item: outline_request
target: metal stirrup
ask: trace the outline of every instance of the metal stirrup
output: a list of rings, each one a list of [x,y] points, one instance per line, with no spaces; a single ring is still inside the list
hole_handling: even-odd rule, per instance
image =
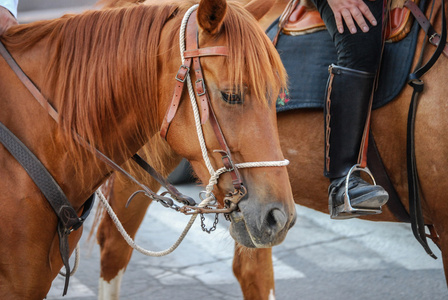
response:
[[[382,211],[380,206],[378,209],[356,208],[352,207],[350,200],[349,191],[349,180],[351,175],[356,171],[361,171],[367,173],[372,180],[374,185],[376,185],[376,182],[370,170],[366,167],[362,167],[358,164],[355,164],[349,171],[346,177],[345,183],[345,187],[344,204],[336,207],[335,208],[331,200],[329,204],[330,215],[332,219],[344,219],[353,218],[353,215],[359,215],[359,216],[380,214]]]

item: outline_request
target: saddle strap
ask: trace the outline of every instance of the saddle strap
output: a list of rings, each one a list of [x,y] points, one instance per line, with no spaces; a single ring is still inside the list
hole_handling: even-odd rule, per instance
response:
[[[389,177],[386,170],[372,133],[369,134],[369,139],[367,155],[368,166],[375,178],[378,185],[382,186],[389,194],[389,200],[386,205],[393,215],[401,222],[410,223],[410,217],[402,202],[401,203],[400,198]]]
[[[423,66],[417,65],[414,72],[409,75],[408,83],[413,89],[413,93],[410,104],[408,116],[407,133],[407,167],[408,179],[409,201],[411,221],[411,225],[413,233],[416,238],[430,256],[436,259],[427,242],[427,238],[421,204],[421,199],[418,175],[416,163],[415,150],[415,140],[414,135],[415,123],[415,119],[419,96],[424,88],[424,84],[420,77],[424,75],[434,64],[440,56],[446,45],[446,30],[445,1],[442,1],[441,7],[442,13],[442,32],[440,36],[439,43],[435,51],[429,60]],[[425,26],[428,34],[430,26],[426,24]],[[423,56],[423,52],[422,50],[420,61]],[[429,24],[429,21],[425,21]]]
[[[70,274],[68,240],[68,235],[71,231],[76,230],[81,226],[91,211],[93,204],[93,197],[91,196],[88,201],[84,204],[82,216],[79,218],[76,212],[69,202],[61,188],[37,157],[0,121],[0,141],[8,151],[22,166],[53,208],[58,218],[58,232],[60,244],[60,251],[62,260],[66,270],[66,278],[63,296],[67,291]]]
[[[431,24],[424,14],[420,9],[414,2],[410,1],[406,1],[405,6],[406,7],[410,10],[421,27],[426,33],[429,38],[429,42],[433,45],[437,47],[440,43],[441,39],[441,37],[435,30],[432,26]],[[441,45],[446,44],[443,48],[443,54],[448,57],[448,45],[445,40],[445,42]],[[444,13],[444,9],[442,13],[443,15]]]

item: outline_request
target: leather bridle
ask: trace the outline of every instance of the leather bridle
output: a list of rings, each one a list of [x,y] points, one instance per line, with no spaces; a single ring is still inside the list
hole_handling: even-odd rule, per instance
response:
[[[190,71],[192,65],[196,79],[194,86],[196,92],[197,98],[201,108],[201,124],[205,124],[209,120],[221,149],[216,151],[222,155],[222,160],[225,167],[232,177],[232,183],[236,191],[243,189],[243,183],[239,172],[232,160],[230,151],[225,138],[215,115],[205,83],[200,61],[200,57],[209,56],[228,56],[228,48],[225,46],[217,46],[213,47],[199,48],[198,33],[198,26],[196,20],[196,11],[193,11],[188,20],[185,37],[186,49],[184,52],[184,61],[175,77],[177,81],[175,87],[172,99],[162,124],[160,133],[163,138],[167,138],[168,131],[170,124],[176,113],[183,94],[186,80]]]

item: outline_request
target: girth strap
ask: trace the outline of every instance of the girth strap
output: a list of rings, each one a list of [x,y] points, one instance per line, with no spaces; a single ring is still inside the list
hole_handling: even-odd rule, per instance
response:
[[[54,210],[58,218],[58,230],[60,251],[62,260],[66,270],[66,277],[63,295],[66,294],[69,282],[70,272],[69,257],[68,236],[70,232],[79,228],[90,212],[93,205],[93,196],[84,204],[83,216],[79,217],[76,212],[69,202],[61,188],[37,157],[0,121],[0,141],[8,151],[22,166],[36,185],[41,191]]]

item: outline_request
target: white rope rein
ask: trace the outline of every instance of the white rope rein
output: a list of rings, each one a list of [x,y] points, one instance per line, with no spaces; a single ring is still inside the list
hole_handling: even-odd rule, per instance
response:
[[[118,230],[130,247],[147,256],[158,257],[164,256],[171,253],[177,248],[184,238],[188,232],[195,220],[198,214],[192,215],[186,227],[181,234],[177,241],[170,247],[165,250],[161,251],[153,251],[147,250],[139,246],[135,242],[129,235],[126,231],[111,207],[105,197],[100,190],[96,190],[96,194],[105,208],[111,218],[116,226]]]
[[[188,90],[193,110],[198,139],[201,149],[203,158],[206,165],[211,176],[208,184],[206,188],[206,197],[197,207],[204,207],[215,200],[215,199],[212,193],[215,184],[217,184],[219,176],[228,171],[224,166],[216,171],[215,171],[208,156],[207,148],[203,134],[201,122],[195,94],[191,81],[190,75],[187,73],[186,78]],[[170,247],[162,251],[153,251],[147,250],[137,245],[133,239],[129,235],[124,228],[105,197],[99,189],[97,189],[96,194],[112,219],[118,230],[130,247],[145,255],[156,257],[164,256],[174,251],[182,241],[188,232],[197,217],[197,214],[193,214],[177,241]],[[188,20],[191,14],[198,7],[198,3],[189,9],[184,16],[181,25],[179,38],[180,46],[180,51],[182,62],[184,61],[185,41],[185,31]],[[275,161],[255,162],[241,163],[234,165],[238,168],[286,166],[290,163],[286,159],[282,161]]]

